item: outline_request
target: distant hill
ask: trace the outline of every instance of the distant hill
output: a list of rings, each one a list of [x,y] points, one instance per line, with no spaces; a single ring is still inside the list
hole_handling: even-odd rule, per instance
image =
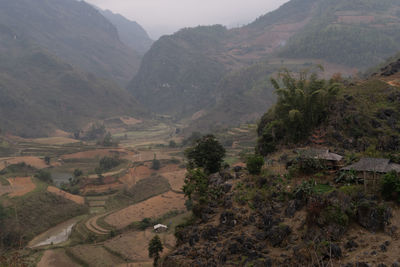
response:
[[[235,80],[232,75],[238,74],[237,78],[250,70],[255,72],[246,76],[253,77],[263,72],[260,66],[266,63],[270,65],[268,73],[273,73],[283,67],[302,66],[307,67],[311,63],[319,63],[325,66],[328,73],[341,72],[345,74],[351,74],[371,67],[400,50],[398,23],[400,16],[400,2],[392,0],[379,1],[361,0],[334,1],[328,0],[292,0],[276,10],[260,17],[252,23],[243,27],[229,30],[221,26],[198,27],[182,30],[171,36],[165,36],[156,42],[145,56],[138,73],[128,87],[134,96],[155,112],[169,114],[181,119],[203,114],[204,120],[198,120],[200,129],[204,127],[209,117],[211,126],[215,121],[211,119],[218,117],[222,119],[220,123],[224,125],[246,120],[249,114],[259,114],[268,109],[273,102],[272,86],[266,82],[264,98],[258,97],[241,97],[236,92],[235,85],[222,82],[227,79]],[[245,85],[250,92],[252,87],[251,82]],[[234,97],[238,98],[235,104],[231,101]],[[258,79],[254,79],[252,83],[257,83]],[[248,94],[244,88],[243,95]]]
[[[29,38],[5,26],[0,24],[0,129],[4,132],[26,137],[39,136],[46,136],[56,129],[60,129],[68,131],[74,131],[81,128],[91,121],[126,114],[143,114],[141,107],[126,90],[104,79],[100,79],[92,74],[86,74],[69,64],[64,62],[37,45]]]
[[[101,10],[100,13],[105,17],[117,28],[121,41],[128,46],[143,55],[149,50],[153,42],[148,35],[141,25],[140,26],[137,22],[131,21],[119,14],[115,14],[108,10]]]
[[[5,25],[15,31],[17,37],[21,35],[25,36],[66,62],[85,71],[90,72],[101,77],[116,81],[123,86],[135,75],[140,63],[140,55],[132,49],[120,41],[116,27],[103,16],[93,7],[83,1],[67,0],[37,0],[33,1],[27,0],[10,1],[6,0],[0,0],[0,24]]]

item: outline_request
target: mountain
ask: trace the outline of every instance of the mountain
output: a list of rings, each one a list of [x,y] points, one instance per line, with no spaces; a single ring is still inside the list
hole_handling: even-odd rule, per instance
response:
[[[119,14],[115,14],[108,10],[100,10],[100,13],[105,17],[117,28],[121,41],[128,46],[134,50],[140,53],[140,55],[144,55],[150,48],[153,42],[148,35],[141,25],[140,26],[137,22],[131,21]]]
[[[92,74],[88,74],[61,60],[36,44],[29,38],[5,26],[0,24],[0,127],[2,131],[25,137],[40,136],[46,136],[56,129],[61,129],[67,131],[74,131],[94,120],[108,118],[114,116],[130,114],[143,114],[141,107],[125,89],[121,89],[115,84],[104,79],[98,78]]]
[[[367,0],[334,1],[326,0],[292,0],[278,9],[263,16],[246,26],[230,30],[218,25],[184,29],[172,35],[160,38],[144,57],[140,69],[128,87],[135,97],[154,112],[172,115],[179,119],[200,114],[207,107],[208,118],[216,117],[214,111],[225,110],[230,101],[218,100],[218,96],[235,95],[235,86],[224,87],[222,82],[236,74],[241,75],[247,67],[258,73],[257,66],[267,64],[271,66],[270,74],[284,67],[309,67],[311,62],[323,65],[328,73],[340,72],[349,75],[372,66],[400,50],[399,12],[400,2],[392,0],[387,0],[377,3]],[[268,82],[265,90],[269,90],[265,99],[255,98],[242,98],[229,108],[235,111],[238,104],[244,111],[234,117],[242,120],[249,114],[264,113],[273,102],[272,86]],[[223,116],[228,119],[220,121],[224,125],[235,123],[229,120],[234,116]],[[252,88],[252,84],[248,84],[248,89]]]
[[[67,0],[39,0],[35,1],[25,0],[12,1],[0,0],[0,24],[5,25],[15,31],[17,37],[23,35],[64,61],[87,72],[112,80],[124,85],[135,75],[140,63],[140,55],[120,41],[117,29],[96,9],[83,1]]]

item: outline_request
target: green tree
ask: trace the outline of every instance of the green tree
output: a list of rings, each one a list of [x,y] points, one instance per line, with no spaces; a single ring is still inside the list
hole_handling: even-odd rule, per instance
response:
[[[151,239],[151,240],[148,247],[149,257],[154,259],[154,261],[153,266],[156,267],[158,266],[158,262],[160,258],[160,252],[164,251],[163,250],[163,246],[161,242],[160,237],[157,235]]]
[[[206,197],[207,197],[209,182],[208,178],[204,172],[199,169],[190,169],[187,174],[184,182],[183,191],[187,197],[191,200],[194,198],[197,199],[202,199]]]
[[[258,155],[252,155],[247,158],[246,166],[250,174],[257,175],[261,173],[262,166],[264,165],[264,159],[262,156]]]
[[[325,121],[329,113],[331,105],[339,90],[340,86],[332,79],[328,81],[324,79],[320,79],[317,73],[312,73],[308,70],[301,71],[296,75],[291,73],[287,70],[284,70],[278,74],[277,79],[272,78],[271,82],[275,88],[275,91],[278,96],[277,104],[263,116],[258,128],[259,139],[258,144],[258,151],[262,156],[274,151],[276,146],[279,141],[286,143],[296,143],[308,137],[311,131]]]
[[[39,170],[34,176],[38,179],[46,183],[51,184],[53,183],[53,180],[50,172],[43,170]]]
[[[50,165],[51,158],[49,156],[45,156],[44,160],[47,165]]]
[[[195,145],[184,152],[189,162],[189,168],[204,168],[204,171],[208,174],[214,173],[219,171],[221,167],[223,160],[225,156],[225,149],[213,135],[207,135],[196,141]]]

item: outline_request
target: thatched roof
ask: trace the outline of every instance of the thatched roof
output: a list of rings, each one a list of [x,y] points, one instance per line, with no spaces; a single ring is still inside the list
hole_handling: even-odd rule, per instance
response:
[[[387,173],[393,171],[400,172],[400,165],[398,164],[391,163],[389,159],[375,158],[363,158],[358,162],[356,163],[346,167],[342,168],[342,170],[347,170],[364,171],[368,172]]]
[[[331,152],[327,149],[306,149],[302,150],[298,150],[298,152],[302,158],[314,159],[318,159],[330,161],[340,161],[344,158],[342,156]]]

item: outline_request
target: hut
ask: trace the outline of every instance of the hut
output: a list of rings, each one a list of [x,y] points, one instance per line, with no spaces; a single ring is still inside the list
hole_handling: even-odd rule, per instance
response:
[[[326,167],[333,170],[337,170],[342,166],[341,164],[343,157],[343,156],[333,153],[328,149],[320,149],[310,148],[312,149],[307,149],[297,150],[297,152],[300,156],[300,160],[318,160],[322,162]]]
[[[166,225],[160,224],[158,224],[154,226],[154,231],[158,233],[164,232],[167,231],[168,227]]]
[[[379,158],[362,158],[359,162],[345,167],[340,170],[347,171],[355,171],[358,177],[364,179],[364,186],[366,191],[368,186],[372,183],[373,188],[376,189],[378,182],[384,174],[394,171],[400,174],[400,164],[391,163],[389,159]]]

